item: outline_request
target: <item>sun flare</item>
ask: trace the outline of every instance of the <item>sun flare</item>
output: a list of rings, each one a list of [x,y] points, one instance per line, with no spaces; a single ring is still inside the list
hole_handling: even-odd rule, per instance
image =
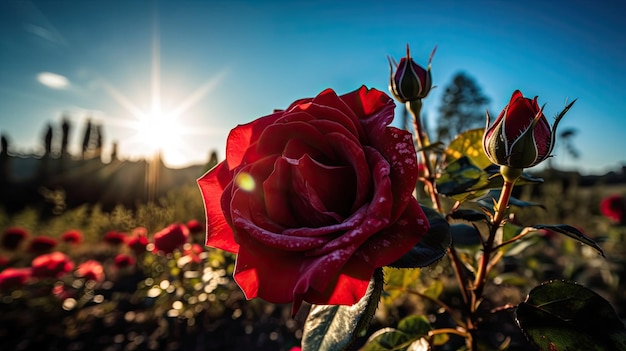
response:
[[[171,113],[155,111],[141,117],[138,122],[137,129],[137,133],[136,137],[138,142],[145,148],[147,153],[152,154],[166,150],[176,149],[180,147],[182,140],[180,136],[182,132],[182,127],[178,122],[176,116]]]

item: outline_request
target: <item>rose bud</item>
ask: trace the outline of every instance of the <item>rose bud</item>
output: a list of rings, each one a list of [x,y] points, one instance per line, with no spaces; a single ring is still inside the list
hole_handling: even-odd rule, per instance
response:
[[[436,50],[436,46],[432,52],[429,59],[427,69],[425,69],[414,62],[410,55],[409,47],[407,43],[407,56],[403,58],[397,64],[393,58],[388,57],[390,72],[390,84],[389,89],[393,96],[399,101],[403,103],[414,100],[422,99],[426,97],[432,88],[432,80],[430,71],[432,58]]]
[[[20,244],[23,241],[28,237],[28,233],[25,229],[18,227],[11,227],[6,229],[3,233],[2,239],[0,243],[4,248],[12,250],[16,249]]]
[[[572,101],[556,118],[552,129],[537,102],[537,96],[533,99],[525,98],[520,91],[516,89],[509,102],[493,125],[489,128],[490,116],[487,111],[487,126],[483,138],[483,147],[486,154],[493,163],[502,166],[519,169],[531,167],[536,165],[549,157],[555,142],[557,125],[576,100]]]
[[[238,254],[233,277],[249,299],[258,297],[272,303],[293,303],[294,314],[304,300],[312,304],[352,305],[362,298],[376,269],[395,262],[417,244],[428,230],[429,222],[412,193],[418,177],[417,159],[411,133],[388,125],[393,119],[395,105],[392,99],[380,91],[364,87],[340,96],[329,88],[313,98],[298,100],[285,109],[236,127],[229,134],[226,147],[226,159],[198,179],[204,202],[207,220],[207,245]]]

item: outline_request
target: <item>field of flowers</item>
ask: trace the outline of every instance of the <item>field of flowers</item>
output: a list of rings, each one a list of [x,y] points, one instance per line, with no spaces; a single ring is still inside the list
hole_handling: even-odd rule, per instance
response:
[[[135,212],[120,207],[107,214],[96,207],[84,206],[69,210],[60,215],[43,219],[35,211],[27,210],[13,216],[1,215],[0,222],[2,233],[0,261],[0,349],[5,350],[227,350],[287,350],[296,345],[301,334],[301,325],[290,317],[290,307],[266,304],[259,300],[247,301],[232,279],[234,256],[204,247],[205,229],[202,202],[194,183],[175,190],[158,204],[142,205]]]

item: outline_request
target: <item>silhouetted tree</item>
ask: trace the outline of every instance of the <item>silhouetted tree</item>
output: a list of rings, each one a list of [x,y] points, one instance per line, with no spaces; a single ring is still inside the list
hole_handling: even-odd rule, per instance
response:
[[[82,145],[82,158],[85,159],[86,157],[87,152],[89,148],[91,138],[92,130],[92,123],[90,118],[88,118],[87,121],[84,134]]]
[[[98,123],[95,127],[95,149],[96,157],[100,158],[101,157],[103,144],[102,125]]]
[[[63,157],[69,154],[67,147],[68,147],[69,134],[70,132],[71,126],[67,116],[64,116],[62,122],[62,131],[61,152],[61,157]]]
[[[218,164],[218,158],[217,153],[216,151],[212,151],[210,155],[207,167],[209,170]]]
[[[474,79],[462,72],[456,74],[453,78],[451,84],[446,87],[442,97],[442,103],[439,109],[439,114],[437,129],[437,140],[444,142],[449,141],[461,132],[473,128],[484,126],[486,118],[485,111],[490,99],[484,95]]]
[[[8,140],[6,136],[7,135],[2,134],[0,138],[0,148],[1,146],[0,152],[0,156],[4,157],[8,156]]]
[[[48,157],[51,156],[52,150],[53,130],[52,126],[48,123],[46,130],[46,132],[44,138],[44,156]]]
[[[118,145],[116,141],[115,140],[112,144],[111,159],[111,161],[113,161],[117,159],[118,147]]]

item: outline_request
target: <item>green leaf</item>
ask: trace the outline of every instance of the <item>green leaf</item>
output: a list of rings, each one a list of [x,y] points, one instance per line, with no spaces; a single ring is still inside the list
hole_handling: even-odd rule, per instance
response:
[[[374,314],[380,299],[383,286],[383,278],[382,269],[377,269],[374,274],[367,289],[365,296],[358,302],[352,306],[338,305],[313,305],[309,314],[305,322],[302,343],[302,350],[307,351],[328,351],[343,350],[347,349],[358,336],[366,329]]]
[[[626,350],[626,329],[609,303],[593,291],[573,282],[557,281],[552,281],[533,288],[527,297],[525,302],[520,303],[516,310],[516,321],[526,336],[542,350],[561,350],[622,351]]]
[[[398,268],[415,268],[428,266],[443,257],[451,243],[451,239],[449,225],[445,218],[432,208],[421,206],[430,224],[430,228],[418,244],[398,260],[388,266]]]
[[[551,230],[570,237],[575,239],[584,244],[588,245],[593,248],[597,251],[605,258],[604,252],[596,242],[587,236],[576,228],[571,226],[562,224],[556,225],[545,225],[539,224],[537,225],[533,225],[533,228],[540,229],[546,229]]]
[[[366,345],[360,351],[381,351],[392,350],[396,351],[415,350],[421,350],[423,343],[420,339],[428,334],[432,328],[426,317],[422,316],[413,315],[405,318],[400,321],[397,328],[384,328],[374,333],[368,340]]]
[[[454,219],[460,219],[468,221],[488,221],[488,216],[483,212],[478,211],[470,209],[457,209],[457,210],[450,214],[450,217]]]
[[[443,292],[444,288],[443,282],[440,280],[433,280],[433,281],[429,283],[427,288],[422,291],[422,295],[423,294],[434,299],[438,299],[442,292]]]
[[[464,224],[450,224],[450,230],[452,239],[452,243],[456,249],[471,249],[478,248],[482,243],[479,231],[473,226],[468,225]]]
[[[468,157],[464,156],[451,162],[449,162],[436,180],[436,187],[439,194],[451,197],[458,201],[463,201],[483,196],[485,192],[479,190],[489,183],[490,174],[474,164]]]
[[[478,168],[483,169],[491,165],[491,162],[485,154],[483,149],[482,142],[484,132],[484,128],[478,128],[476,129],[468,130],[458,135],[455,139],[451,141],[448,147],[445,151],[446,158],[446,162],[449,163],[464,156],[469,158]]]
[[[406,289],[415,288],[420,282],[419,278],[420,274],[420,269],[400,269],[389,267],[383,267],[385,282],[383,294],[383,301],[387,304],[393,304],[397,299],[403,297],[406,293]]]

